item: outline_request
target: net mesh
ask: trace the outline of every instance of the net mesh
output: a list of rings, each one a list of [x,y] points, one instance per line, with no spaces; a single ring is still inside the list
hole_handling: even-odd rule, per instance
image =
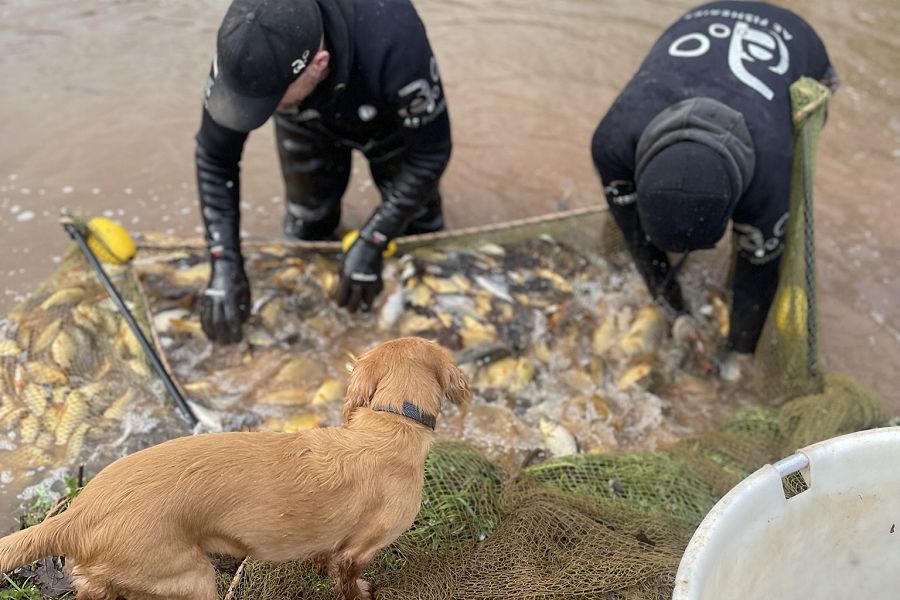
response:
[[[231,416],[230,428],[297,430],[339,422],[342,368],[349,356],[391,334],[426,334],[451,348],[470,377],[478,400],[470,415],[443,415],[439,428],[440,439],[468,438],[478,445],[444,441],[435,445],[426,462],[422,507],[412,528],[383,551],[364,576],[376,586],[378,599],[669,599],[680,558],[695,528],[719,498],[753,471],[813,442],[885,424],[889,416],[880,399],[846,376],[825,372],[818,360],[810,189],[817,140],[829,96],[818,84],[804,79],[792,88],[796,129],[790,217],[778,291],[756,356],[753,394],[710,382],[708,356],[728,319],[721,299],[706,298],[701,331],[680,336],[650,309],[646,291],[621,274],[629,261],[609,218],[600,212],[464,237],[455,244],[479,253],[451,253],[452,239],[406,243],[411,255],[385,273],[388,299],[374,318],[350,318],[326,301],[336,267],[332,257],[290,251],[289,245],[247,245],[256,305],[244,346],[212,349],[203,338],[193,311],[196,295],[209,276],[204,254],[195,245],[156,247],[136,270],[108,267],[116,285],[188,394]],[[0,463],[16,483],[33,469],[70,471],[81,462],[100,467],[122,454],[188,431],[95,276],[73,251],[50,280],[10,314],[1,341],[0,426],[11,433],[0,445]],[[274,564],[249,560],[217,574],[221,597],[261,600],[333,598],[333,586],[310,562]],[[684,427],[685,420],[700,424],[699,433]],[[794,492],[806,483],[787,482]]]
[[[412,529],[384,551],[366,577],[376,585],[378,598],[396,600],[430,599],[443,600],[518,598],[549,600],[575,598],[670,599],[679,562],[693,532],[707,512],[727,490],[760,467],[784,456],[789,450],[839,434],[884,425],[886,414],[878,398],[870,396],[853,412],[839,405],[818,405],[810,409],[808,396],[789,401],[779,409],[750,407],[739,410],[720,430],[687,438],[656,452],[579,455],[552,460],[509,474],[491,467],[476,450],[461,444],[437,444],[426,463],[423,507]],[[269,564],[249,561],[233,597],[271,599],[328,597],[330,583],[319,578],[311,563]]]
[[[792,176],[790,202],[790,217],[787,225],[785,251],[780,264],[779,285],[754,359],[762,393],[787,398],[810,394],[808,405],[803,405],[803,410],[812,409],[825,403],[843,406],[846,411],[852,412],[860,406],[868,406],[872,393],[851,378],[825,372],[818,351],[819,342],[816,291],[815,243],[814,236],[813,183],[819,137],[825,121],[830,93],[823,85],[809,78],[802,78],[793,84],[790,90],[793,109],[794,135]]]
[[[829,92],[821,84],[809,79],[801,79],[791,87],[792,103],[794,110],[794,137],[791,191],[784,253],[780,261],[779,284],[761,339],[759,350],[756,355],[756,367],[765,377],[769,388],[790,396],[821,391],[823,383],[817,356],[814,245],[811,195],[818,140],[824,121]]]
[[[139,345],[79,251],[75,247],[66,254],[59,269],[8,316],[4,324],[0,356],[0,428],[9,434],[0,443],[0,468],[6,478],[25,470],[47,472],[55,468],[72,474],[82,463],[94,468],[105,465],[113,458],[163,438],[149,435],[144,439],[126,435],[136,430],[147,431],[170,417],[166,398]],[[138,317],[145,315],[142,297],[129,268],[106,267],[118,289]],[[141,322],[146,331],[149,326],[145,318]]]

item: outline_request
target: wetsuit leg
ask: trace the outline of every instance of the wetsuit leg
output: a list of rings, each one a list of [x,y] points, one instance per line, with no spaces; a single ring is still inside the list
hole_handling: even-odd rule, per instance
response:
[[[284,233],[289,237],[305,240],[319,240],[331,238],[338,226],[341,218],[341,199],[349,179],[351,168],[351,150],[336,138],[305,123],[298,122],[276,114],[275,121],[277,146],[285,185],[286,213],[284,220]]]

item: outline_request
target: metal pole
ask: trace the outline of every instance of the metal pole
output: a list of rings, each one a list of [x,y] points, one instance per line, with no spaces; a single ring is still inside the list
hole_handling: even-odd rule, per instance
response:
[[[152,365],[161,378],[166,388],[174,399],[177,407],[189,424],[194,427],[199,421],[173,382],[171,377],[161,362],[155,351],[148,341],[118,292],[115,288],[96,256],[88,245],[81,231],[74,222],[63,220],[62,225],[66,231],[76,242],[97,274],[101,282],[136,337]]]

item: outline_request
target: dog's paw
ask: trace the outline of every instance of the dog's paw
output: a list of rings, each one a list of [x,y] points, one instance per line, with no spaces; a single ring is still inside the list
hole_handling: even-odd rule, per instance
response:
[[[361,578],[356,580],[357,586],[359,590],[359,600],[372,600],[373,596],[372,595],[371,584],[367,581]]]

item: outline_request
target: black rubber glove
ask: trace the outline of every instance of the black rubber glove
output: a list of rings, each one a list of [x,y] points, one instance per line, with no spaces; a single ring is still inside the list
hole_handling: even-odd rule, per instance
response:
[[[240,174],[239,163],[246,134],[230,130],[217,124],[204,108],[201,129],[197,134],[196,165],[198,190],[207,246],[211,257],[211,276],[208,286],[198,301],[198,310],[204,332],[213,343],[237,343],[242,337],[241,325],[250,314],[250,287],[244,271],[240,248],[239,222],[240,218]]]
[[[657,300],[662,301],[674,312],[675,316],[681,315],[687,313],[680,285],[674,279],[663,287],[661,285],[653,295]]]
[[[687,312],[681,288],[676,278],[678,267],[670,265],[667,255],[648,243],[639,248],[632,248],[632,255],[635,259],[635,263],[644,280],[653,298],[662,305],[671,319]]]
[[[643,232],[636,207],[636,194],[633,181],[615,181],[604,189],[609,206],[616,223],[621,231],[637,268],[644,280],[653,298],[663,304],[672,318],[687,311],[680,286],[676,279],[678,268],[671,265],[667,253],[652,244]]]
[[[234,261],[213,258],[211,276],[208,286],[197,302],[203,330],[212,343],[229,344],[239,342],[242,338],[242,325],[250,315],[251,298],[249,282],[240,263]]]
[[[383,261],[382,254],[384,246],[360,236],[349,248],[344,258],[336,294],[336,299],[339,306],[345,306],[349,311],[353,312],[360,308],[365,312],[370,310],[375,298],[383,289],[383,282],[381,276]]]
[[[733,383],[737,382],[751,374],[753,365],[753,354],[733,351],[727,349],[727,347],[723,347],[713,354],[711,359],[717,374],[720,379]]]

